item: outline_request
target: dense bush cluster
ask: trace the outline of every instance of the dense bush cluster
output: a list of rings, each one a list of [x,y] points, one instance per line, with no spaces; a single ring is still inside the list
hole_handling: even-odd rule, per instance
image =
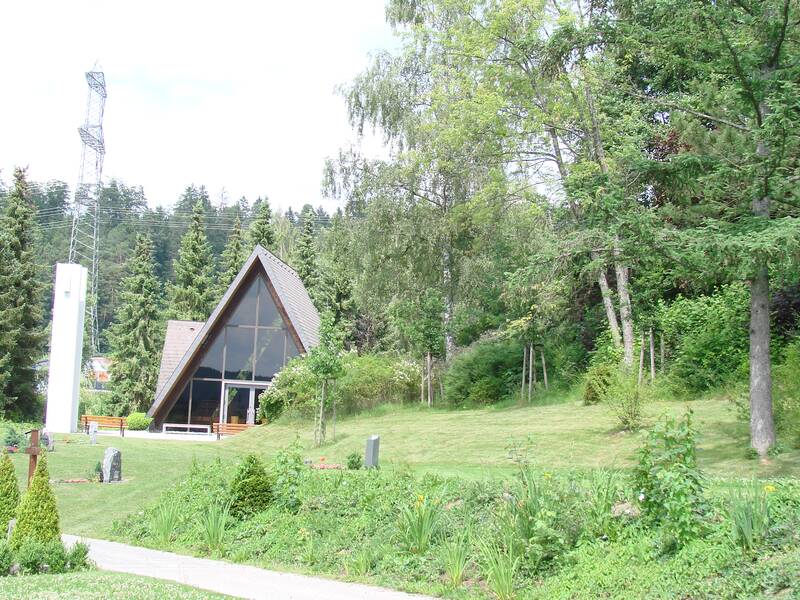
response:
[[[749,293],[744,285],[730,285],[719,288],[713,295],[706,295],[690,298],[679,296],[669,304],[662,303],[656,318],[664,334],[667,345],[670,350],[670,372],[691,390],[704,390],[728,381],[746,362],[748,355],[748,339]]]
[[[786,442],[796,448],[800,448],[800,338],[786,346],[784,359],[782,363],[775,368],[774,374],[773,407],[776,427],[779,433]]]
[[[689,419],[662,422],[647,436],[635,474],[607,471],[549,473],[536,468],[517,452],[518,473],[505,481],[473,481],[429,475],[415,476],[403,470],[312,470],[304,465],[297,446],[281,451],[267,470],[272,486],[269,502],[261,508],[226,519],[237,485],[227,483],[228,475],[222,462],[194,466],[175,494],[167,492],[157,505],[116,525],[117,533],[137,543],[210,552],[234,561],[293,568],[396,585],[406,589],[466,598],[485,597],[486,587],[498,598],[528,597],[675,596],[707,597],[735,588],[742,573],[756,571],[752,557],[769,555],[768,577],[754,576],[746,582],[750,595],[799,588],[792,569],[799,564],[800,493],[796,483],[784,482],[734,484],[733,488],[712,485],[700,475],[694,462],[694,432]],[[158,536],[153,520],[170,504],[177,505],[170,535]],[[247,480],[246,473],[263,473],[256,458],[247,457],[232,480]],[[763,505],[769,508],[769,525],[742,542],[747,523],[762,522]],[[204,511],[215,518],[183,518]],[[739,489],[756,490],[751,494],[738,494]]]
[[[517,393],[521,377],[523,346],[519,341],[503,339],[479,342],[457,355],[449,366],[444,378],[445,396],[452,405],[494,404]]]
[[[152,418],[146,416],[146,414],[141,412],[133,412],[127,416],[126,422],[128,430],[139,431],[147,430],[152,422]]]
[[[263,511],[268,507],[272,499],[272,481],[263,464],[257,456],[251,454],[245,457],[240,464],[238,469],[232,480],[230,488],[230,504],[231,514],[240,518]]]
[[[351,352],[341,356],[343,374],[330,389],[331,401],[335,401],[339,414],[350,414],[388,403],[400,404],[417,398],[419,393],[420,366],[407,358],[393,355],[359,354]],[[264,422],[272,421],[285,411],[303,415],[311,415],[317,406],[318,381],[316,376],[312,373],[307,360],[301,357],[293,360],[277,374],[272,386],[260,396],[259,417]]]

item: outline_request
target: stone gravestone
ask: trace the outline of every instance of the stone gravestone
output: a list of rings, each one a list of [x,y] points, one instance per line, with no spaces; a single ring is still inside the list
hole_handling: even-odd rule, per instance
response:
[[[46,448],[48,452],[54,451],[54,438],[52,434],[45,428],[42,432],[42,443]]]
[[[111,447],[105,449],[105,452],[102,467],[102,483],[120,482],[122,480],[121,471],[121,453],[118,449]]]
[[[377,435],[373,435],[368,438],[366,444],[365,459],[364,463],[366,468],[377,468],[379,465],[379,451],[380,437]]]
[[[89,437],[91,446],[97,444],[97,438],[98,426],[97,422],[93,421],[89,423]]]

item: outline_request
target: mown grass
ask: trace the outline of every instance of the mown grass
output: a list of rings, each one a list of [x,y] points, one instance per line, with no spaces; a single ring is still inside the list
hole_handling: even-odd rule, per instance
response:
[[[190,600],[221,599],[230,597],[161,580],[124,574],[98,571],[84,571],[84,572],[53,575],[33,575],[21,577],[0,577],[0,598],[19,600],[70,600],[77,598],[84,600],[163,600],[167,598],[173,599]]]
[[[193,459],[204,462],[218,456],[226,463],[233,463],[235,458],[251,452],[267,458],[299,437],[306,456],[317,462],[323,456],[327,462],[345,463],[350,452],[363,452],[365,440],[371,434],[381,435],[381,464],[384,469],[400,468],[479,479],[510,475],[509,447],[530,440],[534,464],[546,469],[562,469],[630,466],[644,434],[621,432],[605,406],[582,406],[572,398],[562,404],[456,410],[386,407],[369,414],[338,420],[335,441],[330,423],[327,443],[321,448],[314,448],[311,422],[285,420],[247,432],[218,443],[148,440],[99,435],[97,446],[89,446],[87,435],[56,436],[56,451],[48,458],[52,480],[86,477],[102,459],[105,448],[111,445],[122,450],[124,483],[111,485],[54,483],[64,533],[110,538],[112,523],[151,501],[185,474]],[[729,402],[723,399],[706,399],[687,403],[661,402],[647,406],[647,423],[653,423],[661,414],[679,414],[691,407],[699,433],[698,455],[701,468],[710,475],[722,477],[800,477],[800,450],[785,451],[765,465],[747,458],[748,436],[747,425],[738,419]],[[27,472],[27,456],[20,454],[12,456],[22,485]]]

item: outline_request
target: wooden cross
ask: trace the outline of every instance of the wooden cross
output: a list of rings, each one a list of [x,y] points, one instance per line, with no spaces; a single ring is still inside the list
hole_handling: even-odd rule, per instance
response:
[[[41,452],[39,436],[40,433],[38,429],[34,429],[30,431],[30,444],[28,448],[26,448],[24,452],[30,456],[29,462],[28,487],[29,487],[38,463],[38,457]]]

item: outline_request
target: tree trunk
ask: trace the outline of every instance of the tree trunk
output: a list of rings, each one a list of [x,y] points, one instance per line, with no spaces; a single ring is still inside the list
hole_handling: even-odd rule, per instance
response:
[[[321,446],[325,439],[325,418],[324,409],[325,403],[326,381],[323,379],[322,385],[322,389],[320,397],[319,411],[317,427],[317,433],[315,441],[317,446]]]
[[[432,407],[432,393],[433,389],[432,380],[432,361],[431,354],[429,351],[427,354],[427,379],[428,407]]]
[[[644,351],[645,337],[643,332],[641,336],[640,352],[639,363],[638,378],[637,382],[639,386],[642,384],[643,377],[644,359]]]
[[[766,262],[762,261],[751,283],[750,348],[750,419],[751,445],[762,459],[766,457],[769,450],[775,443],[775,432],[773,419],[771,373],[770,340],[769,277]]]
[[[659,333],[660,345],[660,359],[659,368],[661,373],[663,373],[665,368],[665,346],[664,342],[663,333]]]
[[[540,352],[542,364],[543,372],[543,379],[545,390],[549,390],[548,381],[547,369],[546,365],[545,356],[543,350]]]
[[[332,438],[334,442],[336,439],[336,405],[335,396],[334,394],[332,404]]]
[[[445,293],[444,319],[443,320],[445,340],[445,362],[448,362],[452,357],[455,351],[455,343],[453,334],[451,328],[451,324],[454,312],[453,284],[452,277],[452,256],[449,248],[445,248],[442,253],[443,265],[443,286]]]
[[[632,311],[629,290],[629,269],[617,260],[615,263],[615,268],[620,308],[620,317],[622,326],[623,348],[623,360],[625,365],[629,368],[633,366],[634,337]],[[615,255],[619,252],[617,248]]]
[[[526,343],[523,347],[523,355],[522,376],[521,381],[520,404],[524,401],[525,392],[526,376],[528,360],[528,349],[529,347]]]
[[[533,382],[534,386],[536,385],[537,381],[537,376],[536,361],[535,352],[534,350],[531,356],[532,360],[533,366],[532,364]],[[533,346],[532,349],[533,350]]]
[[[650,362],[650,372],[651,382],[655,381],[655,376],[656,372],[655,367],[655,359],[654,340],[654,336],[652,328],[650,328],[649,333],[649,340]]]
[[[528,395],[527,400],[529,404],[532,398],[532,376],[534,365],[535,359],[535,355],[533,351],[533,347],[531,344],[531,349],[528,370]]]
[[[611,292],[604,267],[598,273],[598,281],[605,310],[613,343],[618,347],[622,347],[622,339]]]
[[[765,258],[758,258],[755,267],[755,273],[750,286],[751,295],[750,310],[750,347],[749,351],[750,371],[750,423],[751,445],[758,453],[762,460],[766,459],[769,450],[776,442],[773,414],[770,339],[770,290],[768,264]],[[752,200],[752,212],[755,216],[770,220],[770,200],[768,184],[769,178],[765,177],[764,194]],[[761,75],[764,80],[769,78],[777,65],[779,52],[771,52],[774,61],[762,66]],[[771,153],[770,146],[761,138],[757,144],[757,155],[766,161]],[[761,100],[758,105],[759,119],[761,125],[769,115],[770,109],[765,101]],[[772,11],[767,10],[764,17],[769,19]]]
[[[420,394],[420,403],[424,405],[425,399],[425,392],[424,394],[425,386],[425,363],[423,359],[423,363],[421,367],[421,371]]]

